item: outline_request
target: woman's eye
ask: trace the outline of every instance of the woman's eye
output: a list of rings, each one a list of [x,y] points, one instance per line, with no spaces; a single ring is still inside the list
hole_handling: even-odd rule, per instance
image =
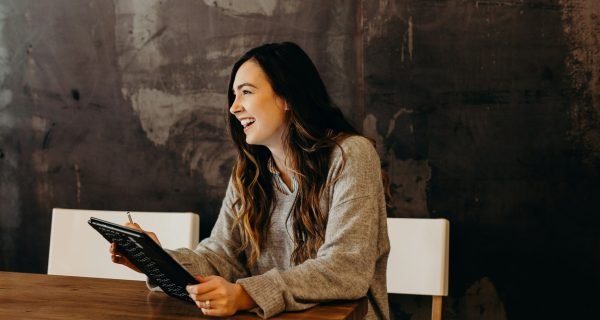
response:
[[[249,94],[253,93],[252,92],[248,90],[243,90],[242,92],[244,95]]]

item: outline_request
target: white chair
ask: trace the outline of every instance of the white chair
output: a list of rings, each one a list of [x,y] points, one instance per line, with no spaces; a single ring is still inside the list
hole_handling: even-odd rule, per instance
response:
[[[442,319],[442,297],[448,295],[449,227],[449,220],[443,219],[387,218],[388,232],[391,248],[388,260],[387,271],[387,285],[388,293],[419,295],[432,295],[432,319],[437,320]]]
[[[48,274],[103,278],[135,280],[146,280],[146,275],[135,272],[121,265],[112,263],[109,251],[110,244],[87,223],[91,216],[123,225],[128,219],[125,211],[107,211],[53,208],[48,267]],[[192,213],[168,212],[131,212],[132,219],[146,230],[155,232],[164,248],[178,248],[183,247],[194,248],[199,240],[199,215]]]

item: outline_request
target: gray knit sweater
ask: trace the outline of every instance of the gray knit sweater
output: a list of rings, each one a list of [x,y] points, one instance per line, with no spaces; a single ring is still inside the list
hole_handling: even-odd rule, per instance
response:
[[[289,262],[294,245],[291,235],[291,221],[285,223],[298,190],[289,190],[276,173],[276,196],[268,237],[269,241],[262,247],[260,256],[255,266],[249,269],[244,266],[236,254],[236,250],[240,245],[240,227],[231,228],[235,217],[230,208],[238,196],[230,180],[218,219],[209,238],[204,239],[194,250],[183,248],[168,252],[193,275],[220,275],[229,281],[241,284],[258,306],[253,311],[266,319],[283,311],[302,310],[321,302],[343,299],[356,299],[366,295],[369,301],[369,307],[366,319],[389,319],[388,302],[386,284],[386,265],[390,247],[387,234],[386,211],[379,158],[371,143],[365,137],[353,136],[341,141],[342,152],[336,147],[332,153],[327,181],[330,186],[321,201],[321,205],[328,218],[325,241],[318,251],[316,257],[294,266]]]

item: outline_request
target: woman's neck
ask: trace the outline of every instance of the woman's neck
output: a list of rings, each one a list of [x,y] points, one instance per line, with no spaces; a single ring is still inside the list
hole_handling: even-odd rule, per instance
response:
[[[271,153],[276,166],[283,181],[290,190],[292,189],[292,179],[293,171],[289,169],[289,164],[283,152],[274,152],[274,150],[271,150]]]

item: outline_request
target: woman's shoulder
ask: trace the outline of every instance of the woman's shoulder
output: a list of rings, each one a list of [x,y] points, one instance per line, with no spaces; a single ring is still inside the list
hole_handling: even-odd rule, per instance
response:
[[[372,194],[373,190],[379,190],[375,188],[381,184],[381,166],[380,159],[374,146],[371,140],[365,137],[356,135],[346,137],[342,140],[336,140],[337,144],[332,153],[329,169],[329,178],[333,185],[338,186],[342,186],[342,191],[346,187],[353,186],[352,194]]]
[[[368,160],[375,160],[379,163],[379,160],[373,141],[363,136],[357,135],[350,135],[336,139],[337,144],[332,153],[332,160],[341,159],[347,160],[348,159],[360,159],[361,161]]]
[[[366,137],[359,135],[349,135],[347,136],[339,137],[336,141],[338,145],[344,152],[361,151],[375,151],[374,144],[372,140]]]

